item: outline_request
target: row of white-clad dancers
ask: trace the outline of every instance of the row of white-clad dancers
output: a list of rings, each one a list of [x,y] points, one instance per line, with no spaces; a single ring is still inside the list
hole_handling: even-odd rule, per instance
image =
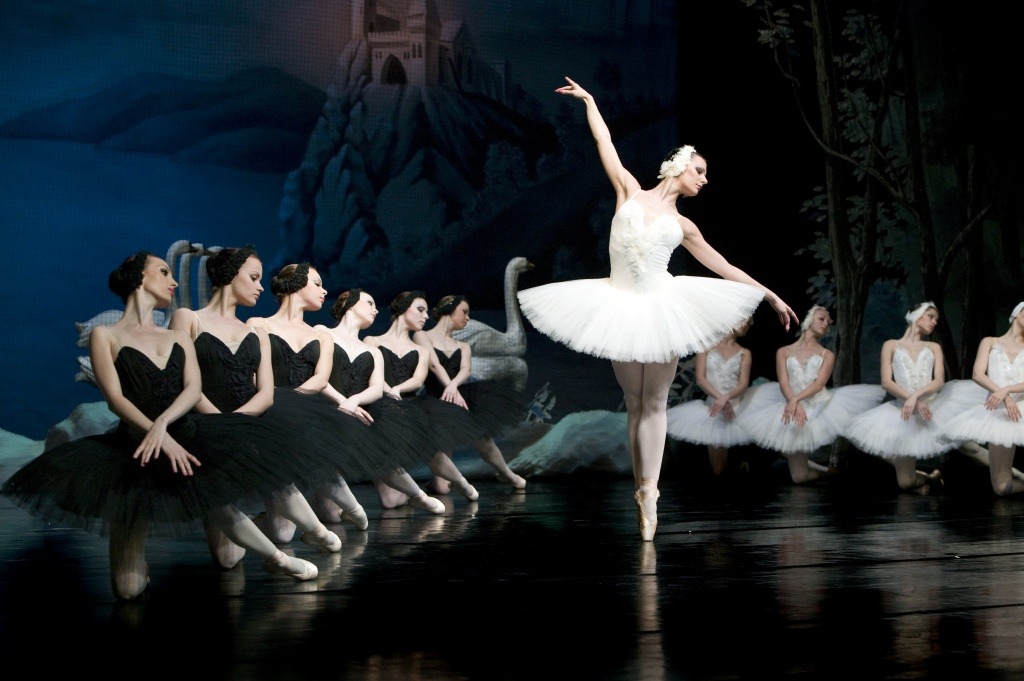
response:
[[[707,445],[713,474],[719,475],[726,469],[729,447],[751,444],[786,456],[793,482],[806,483],[835,472],[809,458],[813,452],[843,436],[861,451],[892,462],[900,488],[925,493],[938,491],[943,483],[940,470],[918,471],[918,464],[970,443],[986,445],[993,492],[1002,496],[1024,491],[1022,477],[1013,467],[1015,448],[1024,443],[1024,427],[1018,403],[1024,396],[1024,303],[1016,305],[1009,318],[1009,329],[1001,336],[984,338],[978,348],[971,380],[945,380],[942,347],[926,339],[936,327],[940,314],[933,302],[923,302],[905,314],[906,328],[901,337],[885,341],[881,351],[881,385],[860,384],[827,389],[834,361],[833,353],[819,343],[832,322],[826,309],[813,306],[803,321],[798,340],[776,351],[777,381],[750,386],[750,352],[738,343],[749,327],[741,327],[713,349],[696,357],[697,384],[707,395],[706,399],[677,405],[667,412],[669,435],[683,441]]]
[[[167,262],[143,250],[126,259],[108,278],[109,288],[125,302],[124,316],[110,327],[97,327],[90,337],[90,356],[100,390],[119,423],[116,431],[69,442],[44,452],[14,473],[3,486],[3,493],[44,519],[75,522],[109,535],[112,588],[119,598],[132,599],[144,592],[150,580],[144,542],[154,532],[182,533],[203,526],[215,562],[227,569],[239,563],[247,550],[263,558],[267,570],[303,581],[317,577],[316,565],[278,550],[300,530],[301,541],[334,553],[341,549],[341,539],[324,524],[344,520],[365,531],[369,519],[345,480],[372,480],[385,509],[407,504],[439,514],[446,506],[421,488],[405,468],[422,465],[430,468],[434,493],[457,492],[474,501],[479,495],[450,459],[453,448],[472,444],[510,487],[523,491],[527,482],[510,470],[493,438],[520,421],[526,405],[513,387],[494,381],[469,382],[471,349],[451,335],[470,319],[464,296],[445,296],[432,311],[437,324],[424,331],[429,312],[423,292],[401,293],[391,304],[392,324],[384,335],[359,339],[378,314],[373,296],[357,289],[344,292],[330,310],[338,325],[311,327],[303,315],[322,308],[327,295],[318,272],[307,264],[289,265],[273,278],[271,289],[280,306],[273,316],[239,320],[236,309],[255,305],[262,291],[262,265],[252,247],[222,249],[206,263],[214,290],[210,303],[201,310],[177,309],[166,329],[154,323],[153,312],[170,304],[177,286]]]

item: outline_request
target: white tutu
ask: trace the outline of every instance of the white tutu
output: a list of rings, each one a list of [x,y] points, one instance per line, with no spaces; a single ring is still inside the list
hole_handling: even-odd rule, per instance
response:
[[[682,242],[683,232],[678,220],[663,214],[646,223],[643,209],[631,198],[622,204],[612,220],[609,242],[610,277],[558,282],[519,291],[518,296],[522,312],[537,330],[577,351],[603,358],[626,362],[663,363],[710,349],[751,315],[763,298],[764,292],[759,288],[736,282],[708,277],[673,276],[666,270],[672,251]]]
[[[673,361],[681,357],[708,350],[753,314],[763,297],[762,290],[740,283],[707,277],[675,276],[665,273],[657,277],[663,285],[659,289],[640,292],[614,287],[610,278],[574,280],[549,284],[520,291],[518,295],[523,313],[539,331],[577,351],[612,360],[652,363]]]
[[[708,413],[715,399],[709,396],[703,401],[695,400],[669,408],[666,415],[668,435],[676,439],[698,444],[727,448],[751,443],[752,439],[741,423],[745,411],[747,392],[743,392],[740,396],[730,400],[734,414],[734,419],[727,419],[722,412],[712,418]],[[726,360],[716,349],[711,349],[705,356],[705,379],[721,394],[728,394],[737,387],[744,357],[748,350],[742,349]]]
[[[940,455],[957,447],[959,442],[943,437],[943,426],[956,416],[985,399],[985,390],[972,381],[954,380],[946,383],[938,394],[928,401],[932,414],[932,421],[925,421],[916,411],[907,422],[902,419],[903,400],[888,401],[852,419],[843,435],[862,452],[889,459],[901,456],[928,458]]]
[[[878,405],[885,396],[885,392],[880,385],[857,384],[831,389],[823,389],[809,399],[802,402],[807,418],[805,425],[801,427],[792,422],[786,425],[781,421],[787,402],[777,382],[769,382],[751,388],[745,415],[742,423],[759,447],[784,454],[809,453],[832,443],[846,431],[847,424],[856,416]]]
[[[960,442],[967,441],[1010,447],[1024,445],[1024,419],[1015,422],[1009,419],[1005,406],[1001,405],[996,409],[988,410],[983,404],[989,393],[982,388],[980,402],[950,419],[942,430],[942,436],[953,442],[954,446]]]
[[[745,411],[745,400],[730,400],[736,415],[734,419],[726,419],[721,412],[713,418],[709,414],[709,409],[714,400],[708,397],[706,400],[693,400],[670,408],[667,413],[668,435],[676,439],[692,443],[727,448],[749,444],[753,441],[748,429],[742,425],[742,416]]]

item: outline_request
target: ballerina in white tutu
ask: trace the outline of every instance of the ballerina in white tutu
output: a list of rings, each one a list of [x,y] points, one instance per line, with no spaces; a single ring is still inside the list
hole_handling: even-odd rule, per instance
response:
[[[697,354],[695,358],[695,381],[706,395],[705,400],[692,400],[667,410],[667,431],[669,436],[679,440],[707,446],[712,474],[717,477],[722,475],[727,467],[729,448],[752,443],[752,437],[738,420],[745,407],[745,399],[750,382],[752,359],[750,351],[739,344],[738,338],[745,336],[753,321],[747,320],[709,351]]]
[[[769,302],[786,328],[797,316],[782,299],[729,262],[706,242],[694,222],[679,214],[676,204],[681,196],[694,197],[707,183],[707,161],[688,145],[671,151],[661,165],[658,185],[647,191],[622,165],[608,129],[591,95],[567,77],[568,84],[555,91],[582,100],[603,167],[616,192],[616,212],[612,219],[609,243],[610,277],[559,282],[520,291],[518,295],[523,313],[538,330],[578,351],[612,360],[614,373],[624,395],[640,534],[644,541],[652,541],[657,525],[658,482],[665,448],[667,399],[679,357],[710,349],[752,314],[762,299]],[[722,278],[671,275],[667,268],[673,250],[681,244],[702,264]]]
[[[926,494],[939,492],[944,484],[938,467],[929,473],[917,469],[918,461],[935,457],[957,447],[957,443],[941,437],[941,426],[967,406],[980,389],[969,381],[945,381],[943,351],[939,343],[923,340],[934,331],[940,314],[932,301],[920,303],[904,316],[908,325],[901,338],[886,340],[881,349],[881,386],[896,399],[884,403],[854,418],[849,424],[845,435],[850,442],[863,452],[886,459],[894,465],[897,483],[901,489]]]
[[[970,408],[951,418],[942,431],[945,436],[954,442],[971,441],[988,443],[990,475],[993,490],[997,496],[1006,496],[1024,491],[1024,483],[1013,474],[1012,466],[1017,446],[1024,444],[1024,428],[1019,403],[1024,397],[1024,314],[1024,302],[1020,302],[1010,314],[1010,328],[1000,337],[985,337],[979,344],[973,369],[972,380],[989,392],[984,402]]]
[[[810,483],[830,473],[828,467],[811,460],[810,454],[822,447],[832,443],[845,432],[847,423],[855,416],[879,404],[885,395],[881,386],[857,384],[827,390],[826,386],[831,376],[835,359],[834,353],[820,344],[819,340],[827,334],[832,320],[826,308],[814,304],[800,325],[801,335],[795,343],[779,348],[776,355],[777,382],[761,384],[750,391],[743,425],[748,428],[756,444],[762,448],[783,454],[787,460],[792,481],[796,484]]]

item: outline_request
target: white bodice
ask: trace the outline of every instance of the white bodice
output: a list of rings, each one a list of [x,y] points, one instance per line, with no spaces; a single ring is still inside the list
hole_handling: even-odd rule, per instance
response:
[[[609,241],[610,271],[611,284],[617,288],[639,292],[654,290],[666,285],[671,276],[668,272],[668,264],[673,251],[682,241],[683,233],[679,220],[669,215],[658,216],[650,224],[646,224],[644,210],[634,199],[630,198],[623,203],[612,219]]]
[[[893,353],[892,366],[893,380],[900,386],[910,391],[916,391],[933,379],[935,357],[930,348],[926,346],[919,353],[916,360],[912,359],[910,352],[903,348],[897,347]],[[934,400],[939,393],[932,393],[924,398],[929,401]]]
[[[1024,383],[1024,351],[1019,352],[1011,361],[1005,350],[995,341],[989,355],[987,374],[991,380],[1001,387],[1020,383]],[[1024,393],[1012,393],[1013,399],[1019,402],[1024,398]]]
[[[810,357],[803,362],[793,356],[787,357],[786,364],[790,387],[794,395],[799,394],[814,382],[818,376],[823,364],[823,354],[818,354]],[[823,388],[819,392],[803,401],[809,404],[815,404],[828,399],[828,390]]]
[[[709,383],[720,393],[726,393],[736,388],[738,382],[744,349],[725,359],[715,350],[711,350],[706,355],[706,376]]]

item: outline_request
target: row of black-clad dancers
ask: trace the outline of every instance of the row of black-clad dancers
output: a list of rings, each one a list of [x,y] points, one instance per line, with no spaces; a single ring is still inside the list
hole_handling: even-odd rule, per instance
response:
[[[166,329],[154,323],[154,311],[170,305],[177,285],[165,260],[141,250],[110,273],[109,286],[125,303],[123,318],[109,327],[95,327],[90,338],[90,357],[99,388],[119,423],[115,431],[58,445],[24,465],[4,484],[3,492],[34,513],[51,520],[77,522],[108,535],[112,588],[117,597],[130,600],[142,594],[150,581],[144,543],[153,532],[183,533],[203,526],[214,560],[225,569],[236,565],[248,550],[262,558],[268,571],[303,581],[317,577],[316,565],[278,550],[300,530],[301,541],[334,553],[341,549],[341,539],[324,524],[345,520],[365,531],[369,519],[345,481],[373,481],[384,508],[407,504],[441,514],[445,504],[425,492],[405,469],[426,464],[436,493],[455,491],[474,501],[479,495],[450,459],[453,448],[472,444],[511,488],[523,491],[527,482],[510,470],[493,438],[520,421],[526,408],[522,396],[504,382],[470,382],[470,347],[452,336],[469,321],[469,304],[463,296],[445,296],[432,311],[437,324],[424,331],[429,309],[423,292],[403,292],[391,303],[392,325],[384,335],[359,339],[378,314],[373,296],[357,289],[344,292],[330,310],[338,324],[332,328],[308,325],[303,314],[320,309],[328,296],[318,272],[307,264],[287,265],[271,282],[280,308],[270,317],[239,320],[237,306],[254,306],[262,292],[262,265],[253,248],[224,248],[206,262],[214,294],[203,310],[177,309]],[[266,509],[254,518],[251,509]]]

